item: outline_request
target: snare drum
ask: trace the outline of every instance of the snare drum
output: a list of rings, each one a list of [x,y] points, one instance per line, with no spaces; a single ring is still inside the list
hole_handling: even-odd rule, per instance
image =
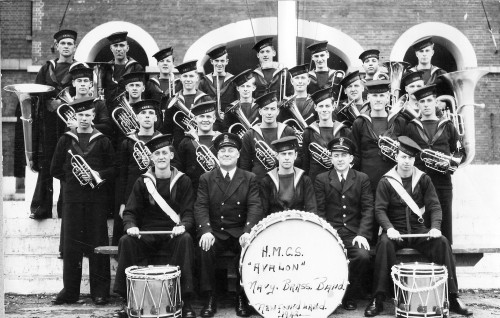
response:
[[[395,306],[396,317],[448,317],[449,313],[448,292],[447,280],[448,276],[447,270],[445,266],[428,263],[403,263],[392,267],[391,274],[394,284]]]
[[[178,267],[166,265],[167,266],[156,266],[142,267],[134,266],[128,267],[125,271],[127,278],[127,309],[129,317],[181,317],[182,306],[180,286],[180,271]]]
[[[335,310],[341,302],[348,284],[348,262],[346,252],[342,242],[336,231],[323,219],[312,213],[292,210],[272,214],[262,220],[252,229],[248,243],[242,250],[240,261],[241,284],[245,291],[251,305],[264,317],[293,317],[308,316],[325,318]]]

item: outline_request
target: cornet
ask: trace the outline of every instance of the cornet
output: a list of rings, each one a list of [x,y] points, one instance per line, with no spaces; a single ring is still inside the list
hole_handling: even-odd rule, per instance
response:
[[[322,166],[327,169],[330,169],[332,166],[331,156],[331,152],[326,148],[317,143],[313,142],[311,143],[310,143],[308,148],[311,153],[312,158],[318,163]]]
[[[429,149],[423,149],[420,155],[421,159],[427,167],[436,171],[443,173],[447,173],[448,171],[452,172],[456,171],[462,160],[462,158],[458,158],[453,156],[446,155],[440,152]]]
[[[208,172],[221,165],[218,160],[208,147],[204,145],[199,143],[199,138],[194,129],[190,129],[192,130],[186,131],[185,135],[192,138],[196,146],[196,158],[198,163],[202,168],[206,172]]]
[[[389,137],[385,136],[379,136],[378,145],[382,154],[392,160],[396,162],[396,157],[399,145],[399,143],[395,140]]]
[[[465,124],[462,115],[457,113],[458,110],[456,105],[455,98],[449,95],[442,95],[437,97],[438,101],[448,102],[446,107],[443,111],[444,117],[452,122],[458,133],[461,138],[465,135]]]
[[[256,156],[257,158],[265,168],[266,170],[270,170],[276,167],[276,159],[277,155],[276,153],[265,141],[254,138],[255,142],[255,146]]]
[[[72,172],[75,177],[79,182],[81,186],[90,185],[91,189],[98,188],[105,180],[101,179],[95,171],[93,171],[83,158],[79,155],[74,155],[70,149],[68,152],[71,156],[71,160]]]
[[[32,128],[32,110],[35,104],[39,104],[39,97],[35,94],[40,94],[50,92],[54,90],[54,87],[46,85],[34,84],[17,84],[13,85],[4,86],[5,91],[16,93],[19,100],[21,111],[21,115],[24,137],[25,154],[26,158],[26,163],[33,171],[33,161]]]
[[[113,120],[124,135],[127,136],[134,133],[138,131],[140,127],[138,121],[133,117],[122,107],[117,107],[112,111],[111,116]]]
[[[70,106],[67,104],[61,104],[57,109],[57,114],[66,125],[69,126],[71,125],[76,126],[77,119],[76,118],[76,113],[74,109]]]
[[[151,164],[151,154],[150,150],[146,147],[144,142],[140,140],[134,135],[130,135],[129,137],[133,139],[135,142],[133,148],[133,156],[137,164],[141,170],[145,170],[148,169]]]
[[[139,130],[139,123],[137,117],[128,101],[126,97],[126,92],[123,92],[114,99],[114,103],[118,105],[113,112],[117,111],[120,107],[124,111],[118,111],[116,117],[121,119],[119,120],[121,120],[125,121],[128,126],[132,126],[135,130]],[[112,116],[113,118],[113,114],[112,112]],[[126,113],[127,115],[124,114]]]
[[[190,131],[191,130],[197,130],[197,124],[194,120],[194,117],[189,117],[185,115],[182,111],[178,111],[174,114],[173,119],[174,123],[186,132]]]

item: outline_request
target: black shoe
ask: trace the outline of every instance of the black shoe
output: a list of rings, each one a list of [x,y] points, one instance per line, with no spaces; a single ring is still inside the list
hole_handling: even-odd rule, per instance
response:
[[[78,297],[76,298],[70,298],[66,297],[63,293],[60,292],[57,296],[52,299],[51,301],[53,305],[72,304],[77,302],[78,301]]]
[[[461,315],[468,316],[473,315],[473,312],[462,302],[460,298],[456,297],[450,297],[450,305],[449,307],[450,311]]]
[[[214,315],[217,311],[216,299],[215,298],[211,293],[207,298],[203,307],[200,312],[200,316],[206,318],[213,317]]]
[[[128,318],[128,316],[126,308],[125,307],[119,310],[114,312],[112,316],[112,318]]]
[[[184,302],[184,304],[182,308],[182,318],[196,318],[196,316],[195,312],[192,308],[190,303],[186,302]]]
[[[97,297],[93,298],[93,301],[95,305],[105,305],[109,303],[109,301],[107,297]]]
[[[383,303],[375,298],[373,298],[373,299],[368,305],[366,308],[364,313],[365,317],[373,317],[379,315],[383,310]]]
[[[245,295],[243,294],[241,294],[237,296],[237,299],[235,308],[237,316],[242,317],[249,317],[251,314],[247,299]]]
[[[357,308],[357,303],[352,299],[345,299],[342,301],[342,305],[345,310],[356,310]]]

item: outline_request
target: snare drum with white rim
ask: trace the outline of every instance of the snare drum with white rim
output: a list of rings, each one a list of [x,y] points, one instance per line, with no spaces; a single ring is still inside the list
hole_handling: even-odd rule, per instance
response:
[[[417,263],[405,263],[394,265],[391,270],[391,275],[394,283],[395,309],[396,317],[448,317],[449,313],[448,292],[448,274],[446,266],[429,263]]]
[[[328,222],[313,213],[292,210],[283,212],[274,213],[262,220],[252,229],[248,243],[242,250],[240,261],[241,284],[245,291],[251,305],[264,317],[295,317],[306,316],[323,318],[328,316],[340,305],[348,284],[348,260],[343,244],[337,233]]]
[[[146,318],[153,317],[180,317],[182,312],[182,305],[180,285],[180,271],[178,266],[164,265],[166,266],[154,266],[142,267],[134,266],[128,267],[125,271],[127,278],[127,310],[129,317],[142,317]]]

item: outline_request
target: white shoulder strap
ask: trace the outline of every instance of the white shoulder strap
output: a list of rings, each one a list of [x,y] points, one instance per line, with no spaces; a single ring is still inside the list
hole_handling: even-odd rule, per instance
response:
[[[412,212],[416,214],[419,218],[418,220],[421,224],[424,221],[422,217],[424,212],[425,212],[425,206],[420,209],[416,203],[406,190],[405,190],[401,184],[394,179],[390,177],[387,178],[387,179],[391,185],[398,194],[408,206]]]
[[[152,180],[148,177],[146,177],[145,179],[144,177],[144,182],[150,195],[152,196],[155,201],[163,211],[164,212],[176,223],[174,224],[179,224],[180,220],[178,214],[172,209],[158,192]]]

